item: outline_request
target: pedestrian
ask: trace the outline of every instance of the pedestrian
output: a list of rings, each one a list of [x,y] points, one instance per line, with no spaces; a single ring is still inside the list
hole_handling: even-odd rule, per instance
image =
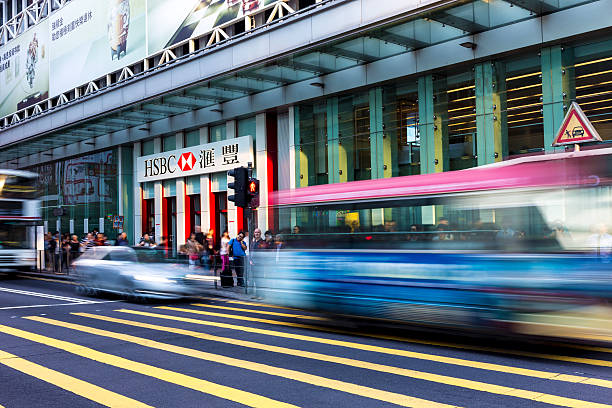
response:
[[[123,232],[118,235],[115,245],[118,246],[129,246],[129,242],[127,238],[127,233]]]
[[[81,244],[80,243],[78,239],[77,235],[72,235],[70,241],[69,240],[70,254],[70,259],[69,261],[70,267],[74,269],[73,263],[80,255]]]
[[[203,249],[202,245],[200,245],[196,239],[196,233],[191,233],[189,238],[185,244],[185,251],[187,254],[189,261],[190,268],[195,268],[198,260],[200,259],[201,253]]]
[[[224,231],[221,238],[219,253],[221,260],[222,265],[221,272],[221,286],[233,286],[233,279],[231,275],[231,270],[229,270],[229,244],[230,240],[228,231]]]
[[[215,270],[216,268],[215,258],[218,251],[215,244],[215,233],[214,229],[210,229],[204,240],[204,245],[205,251],[203,256],[202,263],[209,266],[214,265]]]
[[[139,244],[139,246],[149,248],[153,248],[155,247],[155,243],[154,241],[148,233],[145,233],[142,238]]]
[[[245,237],[244,232],[240,231],[235,239],[234,238],[228,243],[230,255],[233,259],[233,263],[236,276],[236,280],[237,286],[244,286],[244,269],[247,246],[244,240]]]
[[[274,249],[274,236],[272,232],[272,231],[269,230],[264,233],[265,239],[265,243],[266,249]]]
[[[293,234],[300,234],[302,229],[301,228],[299,225],[295,225],[293,228]]]
[[[253,245],[252,247],[254,251],[257,250],[266,249],[267,245],[265,240],[262,238],[262,234],[261,229],[257,228],[254,231],[254,238]]]

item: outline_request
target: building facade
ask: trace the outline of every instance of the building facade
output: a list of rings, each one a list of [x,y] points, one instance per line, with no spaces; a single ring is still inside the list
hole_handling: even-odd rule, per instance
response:
[[[176,249],[196,226],[219,233],[227,229],[232,236],[245,227],[243,213],[227,200],[227,168],[251,163],[261,183],[261,205],[256,214],[258,227],[277,231],[291,228],[294,221],[277,216],[268,205],[269,192],[316,185],[459,170],[523,156],[553,153],[552,141],[572,101],[578,102],[604,140],[585,148],[605,147],[612,139],[612,0],[580,1],[501,0],[461,1],[324,0],[320,1],[219,1],[225,11],[211,24],[183,35],[186,20],[195,19],[190,1],[167,31],[173,35],[159,40],[160,47],[147,42],[147,50],[138,59],[111,46],[109,72],[94,71],[86,81],[76,82],[56,62],[53,25],[63,14],[88,4],[88,0],[71,0],[41,11],[40,21],[10,36],[11,19],[2,28],[2,55],[45,23],[50,26],[48,97],[26,97],[23,104],[10,105],[11,96],[4,97],[0,133],[0,166],[39,172],[46,229],[81,234],[96,228],[110,234],[123,228],[133,243],[146,232],[168,237]],[[142,5],[149,30],[164,1],[125,0],[134,16]],[[126,33],[128,51],[133,39]],[[0,79],[10,84],[8,73]],[[112,223],[123,216],[123,224]]]

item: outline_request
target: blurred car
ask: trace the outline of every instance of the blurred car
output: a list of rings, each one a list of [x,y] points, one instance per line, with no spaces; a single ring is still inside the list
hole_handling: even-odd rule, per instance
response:
[[[100,291],[118,294],[134,299],[152,298],[171,299],[197,295],[204,286],[213,284],[217,278],[199,273],[204,269],[194,269],[181,260],[166,258],[164,251],[146,248],[136,248],[120,246],[100,246],[90,248],[75,262],[77,289],[83,293],[93,295]]]

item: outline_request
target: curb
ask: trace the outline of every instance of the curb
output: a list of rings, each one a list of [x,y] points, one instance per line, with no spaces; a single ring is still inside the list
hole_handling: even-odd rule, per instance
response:
[[[237,300],[257,301],[259,299],[253,294],[245,294],[243,288],[241,288],[241,292],[219,288],[218,289],[212,288],[203,288],[201,291],[200,296],[222,297]],[[20,272],[19,275],[59,280],[72,281],[75,279],[70,275],[61,275],[48,273],[28,272]]]

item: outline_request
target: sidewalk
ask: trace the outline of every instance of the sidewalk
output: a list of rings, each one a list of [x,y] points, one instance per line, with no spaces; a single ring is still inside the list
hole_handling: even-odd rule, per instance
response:
[[[202,288],[201,295],[203,296],[218,297],[223,297],[236,300],[257,301],[257,298],[252,294],[245,294],[243,287],[222,288],[219,286],[217,290],[213,286],[209,288]],[[20,272],[19,275],[22,275],[41,278],[70,281],[75,280],[72,275],[48,273],[49,272]]]

